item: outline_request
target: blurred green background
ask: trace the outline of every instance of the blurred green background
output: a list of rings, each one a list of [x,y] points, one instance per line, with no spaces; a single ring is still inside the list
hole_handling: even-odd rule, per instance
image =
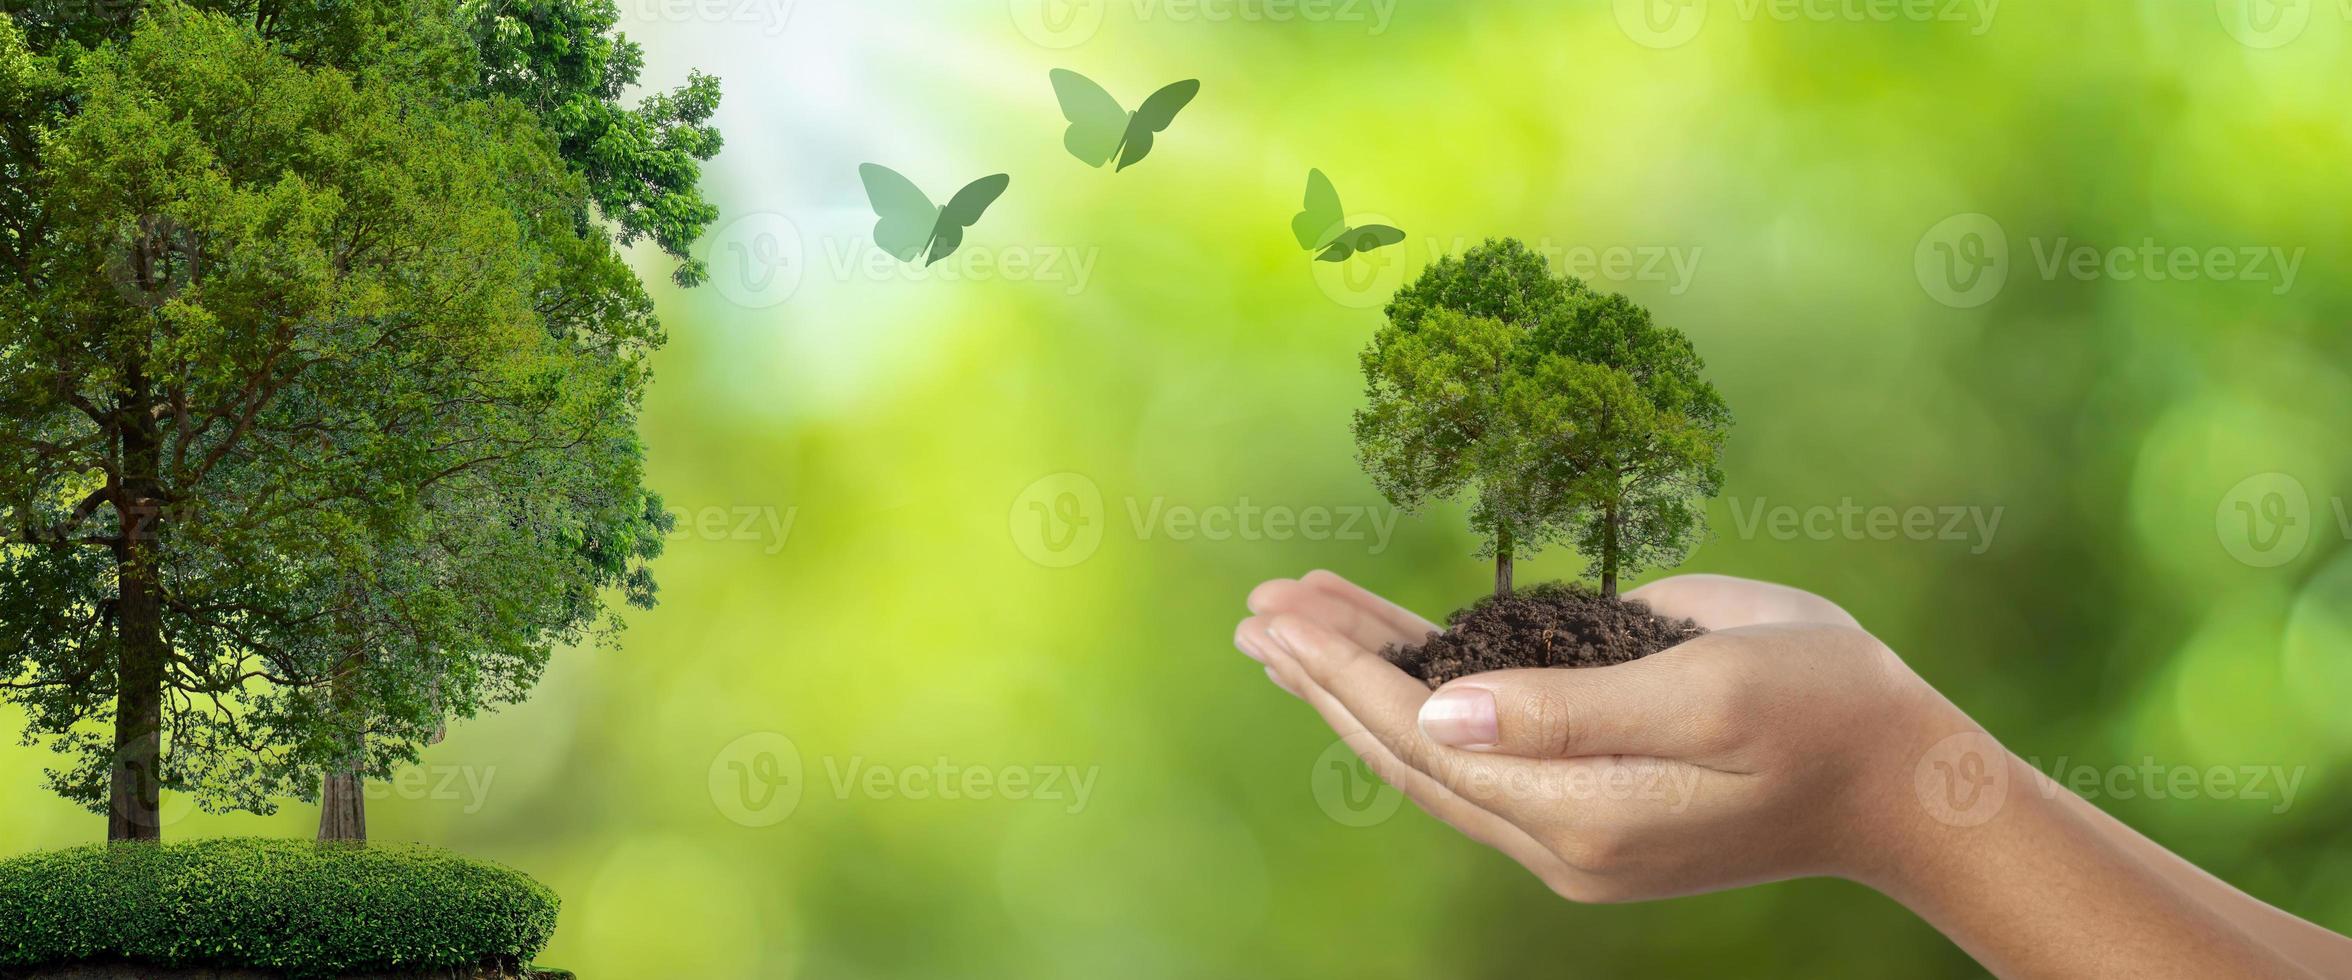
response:
[[[1683,567],[1788,581],[1842,602],[1949,696],[2044,770],[2279,768],[2297,784],[2163,799],[2099,788],[2099,804],[2251,893],[2337,930],[2352,930],[2352,557],[2341,496],[2352,491],[2347,362],[2347,18],[2334,3],[2172,0],[2092,4],[1503,2],[623,0],[657,86],[699,67],[725,80],[710,287],[659,293],[671,337],[646,414],[652,482],[681,516],[655,611],[635,615],[619,649],[567,652],[528,705],[459,726],[411,782],[376,788],[371,829],[513,863],[568,900],[550,962],[596,977],[1807,975],[1975,975],[1964,956],[1892,903],[1851,884],[1810,880],[1630,908],[1569,906],[1506,861],[1329,765],[1330,733],[1229,646],[1253,583],[1328,566],[1436,617],[1491,584],[1458,509],[1394,516],[1356,468],[1346,422],[1361,398],[1355,359],[1389,290],[1426,262],[1490,236],[1517,236],[1690,334],[1737,415],[1713,537]],[[891,165],[938,199],[1000,170],[1013,182],[955,257],[918,274],[875,253],[857,164]],[[1047,70],[1081,70],[1132,107],[1163,83],[1197,76],[1204,89],[1143,163],[1117,175],[1066,156]],[[1287,233],[1309,167],[1325,169],[1355,216],[1404,226],[1407,243],[1342,267],[1312,264]],[[11,851],[99,839],[104,823],[42,792],[43,749],[0,748],[0,837]],[[297,804],[270,818],[193,813],[166,795],[167,836],[312,832],[316,810]],[[1577,574],[1579,559],[1557,551],[1521,567],[1522,582]]]

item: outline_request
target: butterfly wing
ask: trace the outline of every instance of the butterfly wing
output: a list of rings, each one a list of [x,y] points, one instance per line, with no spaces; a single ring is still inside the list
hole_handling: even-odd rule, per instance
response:
[[[1116,169],[1122,170],[1144,158],[1153,146],[1153,134],[1166,130],[1178,112],[1197,95],[1200,85],[1197,79],[1188,79],[1163,87],[1148,98],[1126,123],[1123,149]]]
[[[964,229],[975,224],[990,205],[999,198],[1009,184],[1009,175],[1000,173],[974,181],[955,194],[947,205],[941,208],[931,239],[931,249],[925,265],[933,263],[951,253],[960,245]]]
[[[1303,249],[1318,250],[1328,245],[1345,231],[1344,212],[1333,185],[1319,169],[1312,169],[1309,174],[1304,199],[1304,210],[1295,215],[1291,223],[1295,238]]]
[[[1348,241],[1354,252],[1361,253],[1396,244],[1404,240],[1405,234],[1402,230],[1392,226],[1375,224],[1348,229],[1342,237]]]
[[[1108,162],[1119,147],[1129,124],[1129,115],[1110,94],[1084,76],[1065,69],[1053,69],[1050,76],[1062,114],[1070,124],[1064,136],[1064,147],[1075,157],[1096,168]]]
[[[878,217],[874,230],[874,242],[884,251],[903,261],[911,261],[920,256],[933,235],[940,211],[910,180],[890,169],[877,164],[868,163],[860,166],[859,172],[870,202]]]
[[[1386,225],[1369,225],[1348,229],[1338,235],[1317,257],[1317,261],[1340,262],[1354,256],[1403,241],[1405,234],[1401,229]]]

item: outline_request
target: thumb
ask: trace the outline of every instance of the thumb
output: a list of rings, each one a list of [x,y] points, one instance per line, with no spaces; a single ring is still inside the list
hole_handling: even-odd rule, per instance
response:
[[[1701,658],[1655,656],[1622,664],[1589,668],[1546,668],[1497,671],[1461,678],[1440,688],[1419,708],[1419,725],[1427,738],[1461,749],[1534,758],[1568,758],[1609,755],[1688,758],[1717,748],[1715,735],[1726,732],[1728,677]]]

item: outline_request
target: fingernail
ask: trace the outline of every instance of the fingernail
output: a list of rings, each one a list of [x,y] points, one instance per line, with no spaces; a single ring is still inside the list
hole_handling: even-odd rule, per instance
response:
[[[1254,661],[1264,665],[1270,664],[1267,658],[1261,651],[1257,649],[1255,641],[1247,637],[1237,637],[1235,644],[1238,650]]]
[[[1442,744],[1458,747],[1480,747],[1494,745],[1500,738],[1494,694],[1489,690],[1473,687],[1455,687],[1439,691],[1424,703],[1419,713],[1419,725],[1427,736]]]

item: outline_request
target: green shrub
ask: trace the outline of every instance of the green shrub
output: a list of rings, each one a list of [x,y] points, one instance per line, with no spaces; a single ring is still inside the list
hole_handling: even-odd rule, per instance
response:
[[[351,972],[459,969],[489,965],[515,970],[543,950],[556,924],[559,900],[548,888],[512,869],[417,845],[329,843],[279,839],[223,838],[172,844],[93,845],[0,860],[0,969],[117,961],[179,967],[257,968],[305,978]]]

